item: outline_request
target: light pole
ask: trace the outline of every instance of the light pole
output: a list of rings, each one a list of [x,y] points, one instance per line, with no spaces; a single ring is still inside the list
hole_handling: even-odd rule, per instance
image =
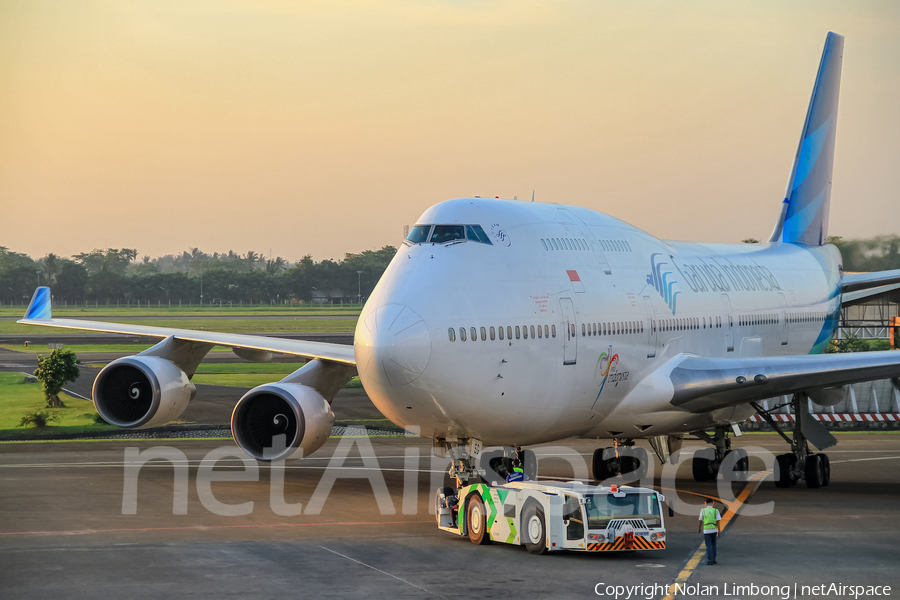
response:
[[[201,269],[200,274],[200,304],[202,308],[203,298],[203,272]]]
[[[167,298],[167,302],[169,306],[170,307],[171,307],[171,303],[169,297],[169,293],[167,289],[161,286],[159,286],[160,288],[161,289],[166,292]]]
[[[362,271],[357,271],[358,277],[358,304],[361,304],[361,275]]]
[[[38,282],[38,287],[40,287],[40,279],[41,271],[37,270],[39,271],[36,271]]]

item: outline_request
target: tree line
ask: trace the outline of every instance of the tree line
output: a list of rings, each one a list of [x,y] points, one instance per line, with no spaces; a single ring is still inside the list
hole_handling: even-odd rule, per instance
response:
[[[51,286],[55,303],[132,303],[137,302],[199,304],[202,292],[203,303],[235,303],[310,302],[315,295],[319,299],[342,298],[344,303],[356,301],[358,294],[364,299],[369,295],[396,252],[396,248],[389,246],[356,254],[348,253],[339,261],[328,259],[316,262],[308,254],[294,264],[280,257],[268,258],[252,250],[244,254],[233,252],[208,254],[195,247],[180,254],[153,258],[146,256],[139,258],[136,249],[98,249],[64,258],[51,253],[38,260],[0,246],[0,296],[5,304],[27,304],[37,284]]]

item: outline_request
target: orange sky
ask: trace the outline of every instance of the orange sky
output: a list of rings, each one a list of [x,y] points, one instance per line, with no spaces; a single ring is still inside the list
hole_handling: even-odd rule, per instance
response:
[[[133,247],[153,257],[197,246],[208,252],[251,249],[295,260],[308,253],[319,259],[400,243],[402,229],[436,201],[466,195],[530,198],[533,188],[539,201],[578,204],[613,214],[663,238],[727,241],[768,236],[778,213],[827,30],[846,35],[830,233],[853,237],[900,232],[900,2],[640,1],[277,2],[249,1],[48,2],[4,0],[0,14],[0,245],[38,257],[51,251],[64,256],[98,247]]]

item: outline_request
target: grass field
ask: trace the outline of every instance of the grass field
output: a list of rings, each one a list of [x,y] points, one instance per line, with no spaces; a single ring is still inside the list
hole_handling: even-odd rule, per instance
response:
[[[83,353],[123,353],[136,354],[151,347],[147,344],[75,344],[73,345],[65,345],[63,349],[72,350],[79,356]],[[22,344],[0,344],[0,348],[8,350],[33,354],[49,354],[51,351],[46,344],[30,344],[27,348]],[[231,348],[220,346],[215,346],[210,352],[232,352]]]
[[[299,316],[281,319],[238,319],[166,320],[162,318],[155,320],[130,321],[124,316],[113,322],[143,326],[164,327],[168,328],[213,331],[227,333],[336,333],[351,332],[355,330],[357,317],[324,320],[318,319],[305,319]],[[82,330],[52,328],[29,325],[21,325],[12,320],[0,321],[0,335],[9,335],[48,334],[55,330],[69,334],[90,333]]]
[[[302,367],[302,363],[235,363],[233,364],[201,364],[192,379],[194,383],[200,384],[243,387],[252,387],[281,380],[287,375]],[[343,387],[359,390],[362,386],[359,377],[355,377]]]
[[[91,402],[61,394],[61,398],[66,405],[64,409],[46,409],[60,416],[60,420],[41,430],[16,427],[24,414],[29,411],[44,409],[46,403],[39,383],[24,383],[25,376],[14,373],[0,373],[0,438],[7,439],[25,435],[50,435],[64,433],[79,433],[93,431],[109,431],[117,429],[112,426],[94,423],[95,410]]]
[[[180,307],[174,306],[170,308],[165,305],[148,307],[144,304],[141,308],[112,305],[108,307],[104,304],[97,306],[92,305],[88,307],[65,307],[53,305],[53,315],[57,317],[92,319],[98,317],[190,316],[214,317],[219,316],[282,316],[286,317],[307,316],[344,316],[351,317],[359,315],[361,308],[357,306],[334,307],[328,306],[319,307],[307,306],[278,306],[230,307],[206,306]],[[26,305],[13,306],[0,306],[0,318],[20,318],[25,314]]]

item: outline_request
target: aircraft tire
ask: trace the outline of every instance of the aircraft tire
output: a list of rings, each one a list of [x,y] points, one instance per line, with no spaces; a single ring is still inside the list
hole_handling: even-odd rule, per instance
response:
[[[824,476],[822,484],[822,487],[827,487],[830,483],[831,472],[830,465],[830,460],[827,454],[822,453],[817,456],[820,456],[823,464],[823,468]]]
[[[792,478],[791,473],[791,462],[792,454],[783,454],[776,457],[775,483],[776,487],[783,488],[790,487]]]
[[[611,461],[604,459],[603,455],[606,448],[599,448],[594,450],[592,461],[592,473],[594,480],[601,482],[616,476],[618,473],[611,469]]]
[[[807,487],[814,489],[822,487],[825,476],[824,473],[824,465],[820,454],[815,454],[808,457],[805,464],[805,478]]]
[[[727,481],[737,481],[739,482],[746,481],[749,468],[749,458],[745,449],[740,448],[727,451],[725,457],[725,461],[734,452],[734,461],[732,471],[723,473]]]
[[[700,482],[708,481],[711,479],[710,475],[709,466],[710,460],[707,458],[698,456],[695,454],[692,458],[692,474],[695,481]]]

